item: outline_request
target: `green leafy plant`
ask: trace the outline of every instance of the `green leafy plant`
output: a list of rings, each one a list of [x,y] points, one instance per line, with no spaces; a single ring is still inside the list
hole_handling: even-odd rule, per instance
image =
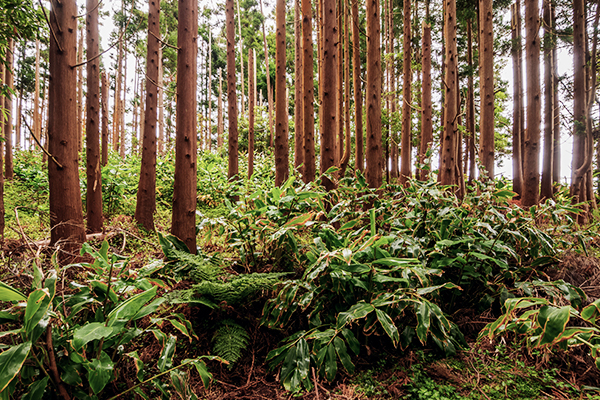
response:
[[[239,360],[242,355],[242,351],[248,347],[249,337],[247,332],[243,327],[231,320],[221,321],[220,326],[215,333],[212,339],[214,353],[229,362],[229,368],[231,369],[235,363]]]

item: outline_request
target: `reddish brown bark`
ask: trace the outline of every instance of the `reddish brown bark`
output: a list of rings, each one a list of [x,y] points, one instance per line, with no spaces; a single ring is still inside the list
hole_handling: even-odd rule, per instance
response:
[[[78,135],[78,151],[82,151],[83,147],[83,127],[86,123],[83,116],[83,67],[79,66],[77,69],[78,76],[77,91],[77,107],[78,129],[77,133]],[[83,33],[84,31],[82,26],[79,31],[79,40],[77,58],[77,65],[81,64],[83,61],[83,54],[84,50],[83,45]]]
[[[381,135],[381,77],[382,71],[381,67],[380,44],[380,21],[379,0],[366,0],[366,28],[367,44],[366,99],[367,111],[366,130],[367,138],[366,161],[367,165],[366,170],[366,176],[368,184],[371,188],[379,188],[383,182],[383,159]]]
[[[336,12],[336,5],[335,0],[323,0],[322,7],[323,18],[322,53],[322,71],[329,71],[326,75],[321,72],[320,76],[322,95],[321,117],[322,121],[321,136],[321,163],[320,168],[322,174],[335,165],[335,148],[337,121],[336,103],[337,75],[334,71],[337,71],[337,62],[338,52],[335,43],[335,39],[337,35]],[[335,186],[334,182],[324,176],[323,183],[327,190],[332,190]]]
[[[476,137],[475,124],[474,84],[473,74],[469,74],[468,81],[466,108],[466,121],[467,135],[468,168],[469,180],[470,182],[474,180],[476,167],[475,162],[475,141]],[[468,64],[470,70],[473,71],[473,54],[472,31],[472,21],[468,19],[467,26],[468,46],[467,53]]]
[[[304,136],[303,132],[304,128],[303,117],[304,117],[303,96],[304,91],[303,86],[303,81],[302,77],[303,73],[302,58],[303,60],[302,45],[302,29],[301,6],[300,0],[295,0],[295,14],[294,25],[295,47],[295,86],[294,117],[295,128],[294,149],[294,166],[301,174],[303,168],[299,167],[304,163],[303,145],[304,141]]]
[[[248,50],[248,104],[249,116],[248,145],[248,178],[252,176],[254,169],[254,144],[255,140],[254,123],[255,118],[254,114],[256,94],[255,93],[255,84],[254,51],[252,48]]]
[[[404,20],[403,43],[403,78],[402,123],[401,150],[401,161],[400,182],[406,186],[409,180],[412,176],[411,168],[412,136],[411,124],[412,82],[411,55],[411,0],[404,0]]]
[[[147,82],[142,145],[142,157],[135,215],[136,221],[150,231],[154,231],[154,223],[153,216],[156,209],[156,182],[157,122],[158,88],[156,84],[159,76],[159,65],[160,43],[158,39],[160,32],[160,0],[150,0],[149,4],[146,72]]]
[[[345,142],[343,154],[340,161],[340,178],[344,177],[346,169],[350,159],[351,151],[350,112],[350,50],[349,31],[350,27],[349,18],[349,5],[347,0],[342,0],[344,11],[344,64],[344,76],[343,80],[344,84],[344,120]]]
[[[310,0],[302,0],[302,34],[303,44],[302,49],[303,53],[302,57],[303,61],[302,82],[303,92],[301,95],[303,99],[303,143],[302,150],[304,154],[302,160],[304,164],[303,173],[303,181],[306,182],[314,181],[316,172],[315,151],[314,110],[314,87],[313,66],[314,62],[313,57],[312,26],[312,9]]]
[[[223,138],[224,130],[223,115],[222,92],[222,74],[219,68],[219,95],[217,105],[217,149],[221,149],[223,145]]]
[[[273,97],[271,85],[269,61],[265,27],[264,19],[262,25],[264,51],[265,57],[266,76],[267,86],[268,108],[269,121],[268,144],[271,148],[273,145],[273,136],[274,130],[273,121]],[[266,18],[263,11],[263,7],[262,0],[259,0],[261,13]]]
[[[492,0],[479,0],[479,35],[480,55],[479,59],[480,87],[480,160],[487,173],[487,177],[494,179],[494,127],[495,123],[494,112],[494,74],[493,67],[494,63],[493,44],[493,15]]]
[[[353,51],[353,82],[355,113],[355,125],[356,155],[356,169],[360,171],[364,171],[364,148],[363,125],[362,100],[361,81],[360,39],[359,28],[358,0],[352,2],[352,29]]]
[[[12,117],[13,101],[12,92],[5,99],[4,107],[6,111],[6,117],[4,125],[5,153],[5,168],[4,175],[6,180],[13,180],[13,128]],[[6,84],[11,91],[14,89],[13,69],[14,59],[14,41],[11,37],[8,42],[8,47],[6,51],[6,64],[10,67],[6,69]]]
[[[422,96],[421,129],[421,133],[419,153],[419,163],[424,165],[427,152],[431,146],[433,141],[432,112],[432,94],[431,71],[431,26],[426,22],[423,23],[422,52]],[[429,170],[421,169],[419,179],[424,180],[428,179],[429,174]]]
[[[72,117],[77,114],[77,82],[76,71],[71,67],[76,64],[77,48],[77,19],[77,8],[75,0],[52,0],[50,22],[55,35],[50,35],[50,64],[49,71],[51,76],[49,93],[48,150],[52,156],[48,161],[50,222],[51,226],[51,244],[56,245],[67,251],[74,251],[85,239],[78,171],[78,153],[77,118]],[[63,263],[69,258],[63,255],[59,258]]]
[[[86,65],[87,72],[86,115],[86,165],[87,187],[86,201],[87,221],[87,230],[91,233],[101,232],[103,223],[102,204],[102,189],[100,147],[100,83],[99,39],[98,14],[98,0],[87,0],[86,7],[87,12],[86,19],[87,33],[86,38],[87,56],[89,61]]]
[[[177,115],[176,130],[176,153],[172,224],[171,233],[185,242],[192,254],[196,254],[196,236],[195,231],[197,179],[196,175],[197,137],[196,129],[197,125],[196,98],[197,72],[197,35],[198,29],[197,0],[179,0],[177,76],[177,100],[176,111]]]
[[[554,151],[553,147],[554,143],[554,114],[555,110],[554,101],[554,94],[553,63],[554,65],[552,46],[553,48],[552,38],[553,22],[551,19],[551,0],[544,0],[543,5],[543,10],[544,42],[543,46],[544,68],[544,134],[543,157],[542,173],[540,194],[542,198],[547,199],[553,198],[553,161]]]
[[[108,103],[109,91],[108,76],[105,71],[102,75],[102,91],[101,93],[102,111],[102,166],[107,165],[108,159],[108,149],[109,127],[108,129],[109,120],[108,113],[109,115]]]
[[[277,0],[276,11],[276,94],[275,155],[275,185],[280,186],[287,180],[289,173],[288,157],[289,153],[288,146],[288,132],[287,127],[288,109],[288,105],[286,93],[286,81],[285,77],[286,69],[286,40],[285,17],[285,0]]]
[[[514,3],[511,7],[512,16],[511,21],[512,40],[513,44],[512,52],[513,66],[513,129],[512,135],[513,165],[513,190],[522,197],[523,167],[523,150],[522,145],[524,132],[523,119],[523,93],[522,70],[521,20],[520,9],[519,3]]]
[[[229,179],[236,178],[239,171],[238,162],[238,126],[236,84],[235,55],[235,44],[234,5],[233,0],[226,0],[226,25],[227,47],[227,85],[229,132],[228,135],[228,175]]]

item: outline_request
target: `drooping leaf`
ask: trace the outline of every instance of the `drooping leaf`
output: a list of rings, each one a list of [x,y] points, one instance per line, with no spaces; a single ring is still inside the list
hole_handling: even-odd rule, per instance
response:
[[[42,399],[45,390],[49,380],[48,375],[42,379],[33,382],[29,387],[28,391],[20,400],[35,400]]]
[[[76,351],[78,350],[91,341],[107,337],[111,335],[113,331],[113,328],[104,326],[104,323],[94,322],[85,325],[75,330],[73,334],[73,345]]]
[[[393,343],[395,347],[399,340],[399,335],[398,330],[390,316],[386,313],[379,309],[375,309],[378,320]]]
[[[161,353],[158,361],[157,366],[160,372],[163,372],[173,366],[173,359],[176,349],[177,337],[173,335],[170,335]]]
[[[538,316],[538,322],[543,330],[538,343],[539,345],[550,344],[562,334],[565,330],[570,317],[571,306],[564,306],[559,308],[547,306],[545,306],[540,309]]]
[[[350,375],[354,372],[354,365],[351,360],[350,356],[348,355],[346,345],[344,341],[337,335],[334,340],[334,344],[337,355],[343,366]]]
[[[26,342],[19,345],[14,346],[0,354],[0,392],[2,392],[18,374],[30,351],[32,344],[31,342]]]
[[[92,390],[96,394],[100,393],[108,383],[112,380],[113,376],[114,363],[108,355],[103,351],[102,351],[99,358],[94,359],[90,362],[85,363],[84,366],[86,368],[88,381]]]
[[[133,296],[120,304],[109,313],[107,317],[107,326],[112,326],[117,320],[122,319],[126,320],[130,319],[136,315],[144,305],[144,304],[152,299],[156,294],[157,288],[153,286],[153,288]]]
[[[26,297],[21,292],[6,284],[0,281],[0,301],[25,301]]]

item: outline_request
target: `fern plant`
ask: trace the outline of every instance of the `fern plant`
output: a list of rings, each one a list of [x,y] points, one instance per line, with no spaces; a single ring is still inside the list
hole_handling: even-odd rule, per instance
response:
[[[228,368],[231,369],[233,364],[241,358],[243,350],[247,347],[249,340],[249,335],[243,327],[231,320],[223,320],[219,328],[215,333],[212,339],[213,345],[213,351],[215,354],[229,362]]]

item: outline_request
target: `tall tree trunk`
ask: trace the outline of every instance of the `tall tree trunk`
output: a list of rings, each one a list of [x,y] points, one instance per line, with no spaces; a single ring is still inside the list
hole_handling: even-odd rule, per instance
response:
[[[268,108],[269,121],[268,144],[271,147],[273,147],[273,137],[274,131],[273,120],[273,97],[271,85],[270,68],[269,64],[268,49],[266,37],[265,24],[263,19],[262,28],[265,59],[266,75],[267,86]],[[266,20],[266,17],[263,11],[263,5],[262,0],[259,0],[261,13]]]
[[[314,102],[314,83],[313,68],[314,62],[313,57],[312,26],[312,9],[310,0],[302,0],[302,36],[303,42],[302,49],[303,53],[302,58],[303,63],[302,65],[303,69],[301,78],[303,91],[302,95],[303,115],[302,121],[303,123],[303,141],[301,150],[303,153],[302,161],[304,165],[303,170],[303,179],[305,183],[314,181],[316,172],[315,151]]]
[[[249,113],[248,120],[249,118],[248,139],[248,178],[251,178],[254,171],[254,148],[255,136],[254,127],[255,119],[254,112],[256,95],[255,97],[254,56],[254,49],[250,48],[248,51],[248,101]]]
[[[115,90],[114,97],[113,120],[113,128],[112,137],[113,149],[115,152],[119,151],[119,142],[120,134],[119,134],[121,126],[120,122],[121,108],[121,90],[123,66],[123,37],[121,37],[119,41],[117,57],[117,66]],[[121,14],[124,14],[124,0],[121,0]]]
[[[128,53],[126,45],[124,46],[123,53],[123,64],[124,62],[123,75],[122,88],[123,92],[122,95],[122,99],[120,103],[120,116],[119,120],[121,124],[120,131],[120,141],[119,154],[122,159],[125,159],[126,141],[125,137],[126,133],[125,113],[127,98],[127,57]]]
[[[555,110],[554,101],[554,89],[553,68],[554,61],[552,57],[553,54],[552,49],[553,45],[551,36],[554,22],[551,18],[551,0],[544,0],[543,5],[544,47],[543,45],[544,61],[544,135],[543,160],[541,186],[541,197],[545,199],[549,199],[553,198],[553,179],[552,175],[553,171],[553,157],[554,153],[553,149],[554,139],[554,114]]]
[[[40,81],[40,43],[39,39],[36,39],[36,50],[35,73],[35,88],[34,101],[33,124],[33,133],[39,142],[41,135],[41,116],[39,104],[40,90],[39,91]],[[21,115],[19,112],[19,116],[18,120],[20,121]],[[23,90],[21,88],[21,93]]]
[[[149,0],[146,75],[147,79],[143,134],[141,166],[137,197],[135,216],[136,221],[150,231],[154,231],[154,224],[153,215],[156,209],[156,156],[158,88],[155,83],[159,80],[160,50],[161,44],[158,39],[160,34],[160,0]],[[189,135],[188,140],[195,142],[195,134],[190,136],[190,132],[185,132]],[[183,165],[184,172],[189,173],[190,165]],[[185,188],[184,196],[191,192],[189,188]],[[194,147],[187,145],[184,152]],[[187,176],[187,185],[193,181]],[[187,207],[190,207],[190,201],[185,201]],[[196,44],[194,39],[191,44]]]
[[[236,89],[235,45],[234,5],[233,0],[226,0],[226,20],[227,50],[227,86],[228,108],[229,131],[228,138],[228,176],[230,180],[236,179],[239,171],[238,162],[238,117]]]
[[[381,134],[381,73],[382,75],[380,48],[380,21],[379,0],[366,0],[366,12],[367,62],[366,81],[367,125],[366,130],[367,138],[366,161],[367,165],[366,170],[366,176],[368,184],[371,188],[379,188],[383,182],[383,160]]]
[[[457,128],[457,117],[458,113],[457,102],[458,81],[457,72],[457,43],[456,34],[457,30],[456,13],[456,4],[455,0],[445,0],[444,24],[445,62],[445,69],[444,78],[445,86],[444,109],[444,126],[442,136],[440,179],[441,185],[455,185],[458,183],[457,170],[458,161],[456,151],[458,137]]]
[[[558,70],[557,45],[557,38],[555,28],[555,24],[554,22],[551,32],[551,36],[553,45],[552,50],[552,57],[554,61],[552,77],[553,79],[553,89],[554,87],[553,96],[554,112],[553,114],[554,118],[553,122],[554,126],[553,135],[554,133],[553,144],[553,183],[560,184],[561,168],[560,123],[560,108],[558,86],[558,81],[559,77]],[[556,4],[553,0],[551,7],[551,20],[556,22],[555,10]]]
[[[223,143],[224,125],[223,120],[222,89],[222,73],[220,68],[218,72],[219,76],[219,95],[217,105],[217,148],[222,149]]]
[[[86,7],[86,21],[87,29],[86,40],[88,63],[86,65],[87,70],[86,117],[86,165],[87,187],[86,203],[87,217],[87,231],[93,233],[102,231],[103,218],[102,211],[102,186],[100,148],[100,92],[100,61],[98,57],[99,51],[98,0],[87,0]]]
[[[475,119],[474,88],[474,83],[473,74],[470,72],[468,79],[466,114],[466,124],[468,139],[467,154],[468,152],[468,165],[469,181],[472,182],[475,178],[476,165],[475,164],[475,142],[476,138]],[[468,19],[467,26],[468,45],[467,55],[469,70],[473,72],[473,54],[472,31],[472,21]]]
[[[494,179],[494,127],[495,123],[494,112],[494,73],[493,68],[494,60],[493,47],[494,43],[493,38],[493,13],[492,0],[479,0],[479,31],[480,55],[479,59],[480,63],[479,67],[480,77],[480,144],[481,162],[487,173],[487,178]]]
[[[523,150],[522,146],[524,131],[524,126],[522,126],[523,116],[524,111],[523,106],[522,58],[521,27],[520,1],[511,5],[512,16],[511,19],[512,43],[513,75],[513,122],[512,143],[513,157],[513,190],[522,197],[523,191],[522,185],[523,179]]]
[[[108,123],[109,125],[109,120],[108,113],[109,115],[108,102],[109,92],[108,75],[106,71],[102,75],[102,93],[101,93],[102,111],[102,166],[106,166],[108,162],[109,132]]]
[[[528,207],[537,204],[539,200],[539,151],[541,111],[540,68],[540,64],[539,60],[540,52],[539,19],[539,6],[537,0],[525,0],[525,6],[526,10],[525,14],[526,24],[526,50],[527,102],[527,110],[524,153],[523,184],[522,205]]]
[[[421,133],[419,155],[419,163],[424,164],[426,160],[426,156],[427,152],[431,147],[433,140],[432,111],[432,93],[431,70],[431,27],[427,19],[423,24],[422,51],[422,92]],[[429,169],[421,169],[419,179],[423,180],[427,180],[429,175]]]
[[[212,149],[212,32],[209,31],[208,59],[208,68],[207,81],[208,85],[207,89],[208,109],[208,118],[207,150],[210,152]]]
[[[335,164],[339,167],[343,154],[344,139],[343,110],[343,45],[343,27],[342,4],[342,0],[337,0],[337,26],[335,42],[337,45],[338,56],[337,61],[337,67],[336,71],[337,75],[336,100],[336,113],[338,117],[336,128],[337,133],[336,150],[335,154],[336,158]]]
[[[4,161],[3,159],[2,144],[0,141],[0,237],[4,241],[5,219],[4,189],[4,176],[3,169]],[[0,83],[3,84],[5,83],[5,67],[4,63],[0,63]],[[4,131],[4,124],[0,123],[0,137],[3,137]],[[4,97],[0,94],[0,108],[4,108]]]
[[[83,148],[83,127],[85,123],[83,115],[83,67],[79,66],[77,69],[78,78],[77,89],[77,105],[78,131],[78,151],[81,152]],[[83,54],[84,50],[83,46],[84,40],[83,42],[84,31],[82,26],[79,30],[79,40],[77,58],[77,64],[81,64],[83,61]]]
[[[352,2],[352,29],[353,51],[353,87],[354,93],[355,115],[356,166],[356,169],[362,172],[364,171],[364,148],[363,125],[362,100],[361,81],[360,39],[359,28],[360,21],[359,19],[358,4],[358,0]]]
[[[335,39],[337,31],[336,16],[336,5],[335,0],[323,0],[322,7],[323,24],[322,45],[322,71],[330,71],[330,73],[320,75],[322,95],[321,116],[322,121],[321,132],[321,174],[325,173],[328,169],[335,165],[335,144],[336,138],[335,134],[337,125],[336,101],[337,77],[336,71],[337,65],[338,50],[335,44]],[[328,191],[333,189],[336,185],[329,178],[323,177],[323,184]]]
[[[56,35],[50,35],[49,63],[51,76],[49,93],[48,150],[52,156],[48,161],[50,222],[51,226],[51,244],[58,245],[68,252],[74,251],[85,239],[78,171],[78,152],[77,119],[72,117],[77,113],[76,95],[77,83],[76,71],[71,67],[76,64],[77,50],[77,8],[75,0],[52,0],[51,4],[50,27]],[[68,258],[63,254],[59,254],[60,262],[66,262]]]
[[[243,44],[243,40],[241,23],[240,0],[236,0],[238,19],[238,36],[239,34],[238,40],[240,59],[240,77],[241,93],[240,100],[241,110],[241,114],[244,114],[245,110],[245,101],[244,78],[244,73]]]
[[[6,64],[10,67],[6,69],[6,84],[9,89],[9,94],[5,99],[4,107],[6,115],[4,135],[5,143],[5,169],[4,174],[6,180],[13,180],[13,123],[12,119],[13,117],[12,111],[13,107],[13,97],[12,93],[14,84],[13,73],[14,65],[14,41],[11,37],[8,42],[8,47],[6,51]]]
[[[344,177],[346,169],[350,159],[351,151],[350,112],[350,47],[349,32],[350,28],[349,15],[349,5],[347,0],[341,0],[341,4],[343,4],[344,16],[344,80],[344,120],[345,142],[343,154],[340,163],[340,178]]]
[[[294,24],[295,46],[295,87],[294,116],[295,128],[294,151],[294,167],[302,174],[302,168],[300,167],[304,161],[303,147],[304,139],[303,129],[304,127],[303,119],[304,115],[303,100],[304,89],[302,76],[303,72],[302,58],[303,60],[302,47],[302,31],[301,4],[300,0],[295,0],[295,13]]]
[[[157,80],[158,92],[158,145],[157,145],[159,154],[163,154],[165,150],[164,120],[164,92],[163,88],[164,82],[163,77],[162,46],[163,45],[159,45],[158,52],[158,82]]]
[[[179,0],[177,76],[177,93],[176,152],[175,175],[173,201],[172,234],[181,239],[185,243],[192,254],[196,254],[196,226],[195,222],[196,214],[196,191],[197,183],[196,170],[197,148],[197,104],[196,100],[197,78],[197,59],[198,45],[197,41],[198,27],[198,7],[197,0]],[[148,119],[152,118],[148,114]]]
[[[276,89],[276,126],[275,149],[275,185],[280,187],[287,179],[289,174],[288,157],[288,133],[287,129],[288,105],[286,94],[286,40],[285,17],[285,0],[277,0],[276,11]]]
[[[406,186],[408,183],[408,179],[412,177],[411,166],[411,153],[412,133],[411,126],[412,80],[411,57],[411,0],[404,0],[404,11],[403,50],[403,84],[402,123],[401,152],[401,171],[400,182]]]

